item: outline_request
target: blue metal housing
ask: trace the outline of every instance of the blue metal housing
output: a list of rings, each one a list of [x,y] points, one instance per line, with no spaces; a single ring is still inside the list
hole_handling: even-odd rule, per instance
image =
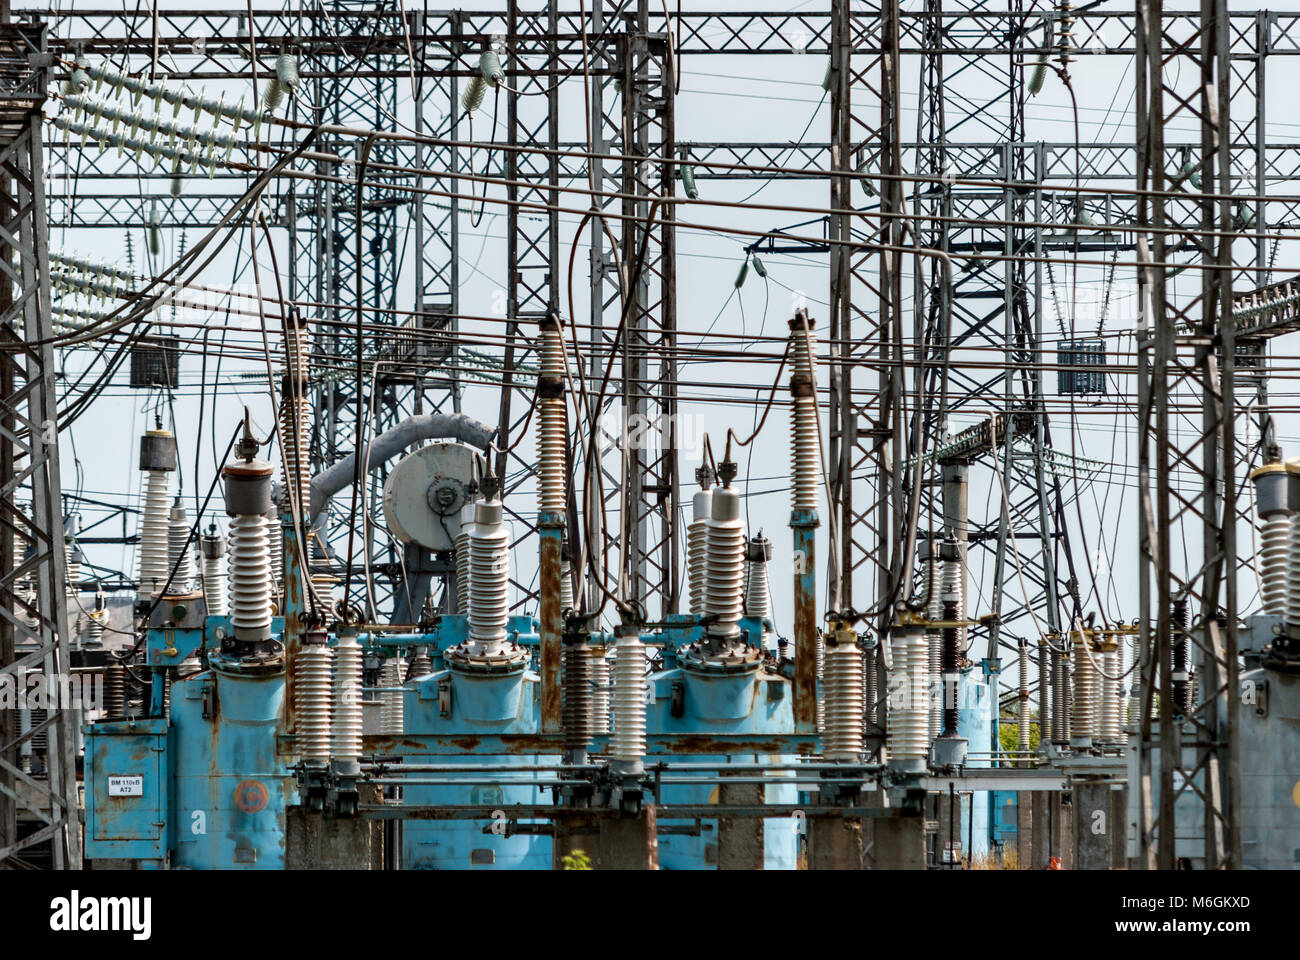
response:
[[[120,858],[142,860],[157,866],[164,865],[168,851],[170,807],[168,728],[163,718],[146,718],[89,724],[85,729],[85,774],[86,794],[85,856],[89,859]]]

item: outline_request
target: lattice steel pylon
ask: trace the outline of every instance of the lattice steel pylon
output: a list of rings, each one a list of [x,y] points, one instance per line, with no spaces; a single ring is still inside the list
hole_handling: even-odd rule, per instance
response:
[[[77,806],[76,755],[77,709],[66,698],[71,668],[66,613],[65,564],[55,390],[55,373],[41,129],[48,65],[44,25],[0,25],[0,197],[0,269],[7,275],[0,283],[0,531],[0,680],[25,693],[28,670],[42,671],[47,684],[60,691],[43,723],[19,737],[10,724],[18,711],[4,707],[5,723],[0,726],[0,792],[7,801],[0,809],[0,866],[48,839],[55,868],[79,868],[81,860]],[[44,730],[48,734],[47,772],[43,781],[22,771],[14,761],[17,744]],[[38,827],[19,838],[15,819],[18,807],[40,822]],[[13,538],[21,538],[29,544],[29,556],[16,563]],[[29,495],[30,508],[19,505]]]
[[[1140,678],[1138,762],[1138,866],[1169,869],[1176,865],[1175,805],[1189,791],[1204,810],[1205,867],[1241,867],[1237,651],[1237,505],[1234,386],[1236,355],[1231,315],[1232,246],[1229,27],[1225,0],[1202,0],[1198,19],[1163,19],[1161,0],[1138,4],[1137,91],[1139,226],[1149,231],[1140,238],[1138,362],[1139,366],[1140,604]],[[1198,121],[1202,138],[1197,156],[1201,187],[1194,186],[1189,172],[1166,173],[1165,128],[1173,119]],[[1167,282],[1168,252],[1185,243],[1193,250],[1192,264],[1201,274],[1197,296],[1178,299]],[[1195,650],[1198,685],[1189,710],[1176,700],[1175,645]],[[1182,568],[1171,547],[1174,536],[1192,534],[1183,524],[1201,528],[1202,552]],[[1177,430],[1174,400],[1180,392],[1201,409],[1200,425]],[[1175,599],[1187,599],[1193,619],[1184,637],[1175,636],[1171,605]],[[1153,755],[1159,750],[1159,771],[1153,774]]]

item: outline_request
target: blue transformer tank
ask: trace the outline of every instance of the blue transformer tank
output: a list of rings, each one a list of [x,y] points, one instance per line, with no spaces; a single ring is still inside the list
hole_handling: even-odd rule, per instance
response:
[[[647,706],[647,734],[652,735],[790,735],[794,730],[791,683],[761,667],[734,674],[684,668],[671,657],[667,668],[652,675],[653,702]],[[663,869],[715,869],[718,864],[718,821],[704,821],[701,835],[660,834],[659,859]],[[764,818],[764,870],[792,870],[797,868],[797,825],[792,818]],[[664,804],[718,804],[720,787],[709,784],[665,784],[658,800]],[[701,756],[647,757],[647,764],[662,760],[718,765],[758,763],[762,758],[752,754]],[[682,626],[665,633],[665,649],[672,649],[700,636],[700,627],[692,627],[692,617],[677,614],[667,619],[681,621]],[[763,803],[796,804],[797,788],[792,784],[774,784],[763,787]],[[746,619],[740,622],[751,646],[761,643],[762,622]],[[795,757],[780,757],[780,762],[794,763]],[[701,768],[699,778],[713,775]],[[776,774],[788,778],[793,770]]]
[[[438,737],[461,748],[454,756],[403,751],[411,763],[447,763],[501,767],[558,764],[560,757],[531,755],[504,756],[476,754],[475,735],[535,734],[540,732],[540,677],[524,663],[498,672],[459,669],[439,658],[433,673],[410,680],[404,693],[404,734],[409,738]],[[401,852],[403,869],[551,869],[552,838],[527,834],[508,836],[493,831],[494,820],[408,820],[403,823]],[[537,781],[540,775],[521,771],[518,775],[496,772],[485,774],[479,784],[472,775],[455,774],[445,786],[416,782],[403,787],[403,803],[411,805],[473,805],[502,806],[545,803],[550,799],[537,783],[504,783],[500,780]],[[447,615],[441,619],[437,645],[444,650],[466,636],[466,618]],[[516,642],[536,644],[532,617],[510,617],[509,631]]]
[[[174,683],[171,696],[173,755],[173,867],[185,869],[285,869],[285,807],[296,800],[297,790],[289,768],[294,758],[276,753],[281,739],[286,680],[284,667],[255,667],[214,658],[212,669]]]

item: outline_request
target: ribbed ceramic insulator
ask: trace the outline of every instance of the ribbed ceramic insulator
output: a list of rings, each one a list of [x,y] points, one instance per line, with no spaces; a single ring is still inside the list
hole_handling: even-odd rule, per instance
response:
[[[862,712],[864,736],[877,725],[878,677],[875,657],[872,653],[864,651],[862,655],[863,659],[864,681],[864,692]]]
[[[925,686],[927,693],[928,736],[931,741],[942,733],[942,698],[936,685],[940,683],[942,647],[942,633],[938,630],[927,630],[925,636],[927,650]],[[930,556],[924,563],[923,570],[927,589],[925,611],[927,619],[937,621],[942,619],[942,578],[940,572],[941,564],[937,556]]]
[[[538,506],[540,510],[564,511],[566,503],[566,427],[565,404],[563,397],[538,397],[539,432],[538,437]],[[541,379],[564,381],[566,365],[561,329],[557,324],[547,324],[541,330]]]
[[[496,501],[477,504],[476,522],[470,531],[469,554],[471,572],[469,614],[470,640],[476,644],[480,654],[494,652],[507,641],[508,605],[508,535],[500,519],[501,505]]]
[[[1099,675],[1097,681],[1102,694],[1097,729],[1099,738],[1108,743],[1113,743],[1119,740],[1120,723],[1118,710],[1119,702],[1119,681]],[[1113,677],[1118,676],[1119,651],[1110,651],[1100,655],[1100,661],[1105,673]]]
[[[824,728],[822,736],[824,759],[828,761],[856,762],[860,760],[863,748],[862,709],[864,694],[863,664],[860,649],[853,642],[826,646],[824,658],[825,680]]]
[[[143,510],[140,525],[138,598],[147,600],[153,592],[161,588],[168,574],[168,522],[169,516],[168,471],[147,471]]]
[[[1259,573],[1264,613],[1277,616],[1286,616],[1288,612],[1289,565],[1292,518],[1282,514],[1274,514],[1262,522],[1259,555]]]
[[[334,652],[334,672],[331,733],[331,757],[336,760],[355,760],[360,756],[362,745],[362,678],[363,652],[355,637],[340,636]]]
[[[104,678],[103,708],[107,717],[119,717],[125,715],[126,677],[125,667],[120,664],[111,663],[105,667]]]
[[[746,560],[747,570],[744,598],[744,613],[747,617],[770,621],[772,617],[772,609],[768,565],[767,561],[758,559]]]
[[[1027,645],[1021,644],[1018,651],[1018,706],[1017,729],[1017,751],[1026,752],[1030,750],[1031,719],[1030,710],[1029,687],[1030,666],[1029,659],[1029,649]]]
[[[608,734],[610,727],[611,684],[610,662],[604,652],[593,651],[591,655],[592,663],[593,709],[593,730],[596,735]]]
[[[272,592],[277,595],[282,588],[283,574],[283,561],[284,543],[283,530],[277,509],[273,508],[266,516],[268,541],[268,554]]]
[[[1285,578],[1286,604],[1285,619],[1287,623],[1300,625],[1300,512],[1289,517],[1288,559]]]
[[[310,506],[310,490],[309,423],[311,412],[310,400],[306,390],[306,382],[309,375],[310,335],[302,324],[286,323],[283,333],[283,345],[287,386],[281,399],[280,420],[280,441],[282,457],[282,477],[285,490],[285,508],[297,511],[299,516],[306,515]]]
[[[965,600],[964,593],[965,579],[963,575],[964,565],[964,556],[960,559],[944,561],[942,565],[942,595],[955,595],[957,605],[955,619],[960,620],[965,619]],[[966,651],[967,639],[967,631],[965,627],[960,627],[957,632],[958,648],[962,652]]]
[[[423,650],[412,659],[407,677],[414,678],[429,675],[432,671],[432,659]]]
[[[308,644],[300,647],[294,656],[294,701],[297,718],[297,743],[301,759],[328,761],[331,747],[332,690],[333,686],[332,669],[333,651],[326,644]]]
[[[712,492],[707,490],[701,490],[694,495],[692,519],[687,528],[687,555],[690,602],[690,612],[698,617],[704,615],[704,603],[707,560],[707,529],[711,511]]]
[[[646,715],[645,692],[646,652],[643,644],[638,637],[621,637],[616,639],[614,648],[613,727],[608,754],[614,759],[629,762],[643,760],[646,748]]]
[[[825,708],[825,692],[824,688],[825,670],[825,642],[824,637],[819,629],[816,636],[815,647],[815,669],[816,677],[819,682],[818,687],[818,693],[815,703],[815,727],[819,732],[824,731]]]
[[[1119,726],[1118,742],[1127,743],[1128,736],[1127,730],[1131,700],[1132,675],[1128,673],[1130,658],[1129,638],[1121,636],[1119,640],[1119,647],[1116,653],[1116,666],[1115,675],[1120,678],[1117,682],[1117,705],[1116,709]]]
[[[814,386],[814,396],[794,396],[791,418],[791,467],[793,482],[792,509],[816,510],[818,505],[818,479],[820,471],[818,412],[815,390],[816,380],[810,355],[815,358],[816,340],[811,331],[795,330],[792,334],[793,370],[795,378],[808,378]]]
[[[229,551],[228,608],[232,626],[239,628],[257,629],[269,627],[271,619],[271,571],[266,517],[258,515],[237,515],[230,520],[228,537]]]
[[[1070,737],[1072,741],[1088,740],[1092,739],[1096,716],[1096,681],[1097,675],[1090,661],[1089,651],[1084,648],[1085,639],[1077,639],[1071,655],[1072,666],[1071,677],[1072,700],[1070,714]]]
[[[918,630],[895,630],[891,636],[892,670],[890,678],[889,743],[890,755],[893,760],[924,762],[927,758],[930,740],[929,695],[929,649],[925,632]]]
[[[391,689],[403,686],[406,675],[406,663],[402,657],[392,656],[385,660],[381,669],[381,686],[386,688],[381,696],[380,723],[381,734],[393,736],[402,734],[404,729],[403,708],[403,693],[399,690]]]
[[[585,643],[577,644],[566,644],[563,649],[563,669],[562,688],[563,694],[562,717],[563,740],[566,751],[586,750],[591,742],[593,734],[594,695],[593,686],[593,660],[590,649]]]
[[[107,611],[95,611],[88,619],[86,631],[86,643],[91,646],[102,646],[106,625]]]
[[[71,598],[76,598],[80,591],[80,585],[82,577],[82,565],[78,558],[81,552],[73,549],[71,545],[65,544],[65,571],[67,595]],[[69,612],[74,616],[77,612],[75,602]]]
[[[562,559],[560,575],[560,594],[561,610],[574,609],[574,595],[573,590],[572,567],[568,559]]]
[[[718,636],[738,632],[743,608],[743,596],[745,573],[745,535],[743,521],[738,517],[730,519],[717,519],[720,491],[714,498],[715,518],[711,518],[707,527],[707,542],[705,614],[717,618],[707,629]]]
[[[179,504],[179,500],[170,510],[168,525],[168,555],[167,572],[163,575],[161,583],[165,583],[169,574],[175,569],[168,592],[172,595],[181,595],[189,593],[193,584],[194,574],[191,550],[186,547],[190,532],[190,525],[185,508]]]
[[[455,540],[457,614],[468,616],[470,607],[470,598],[471,568],[469,548],[470,540],[470,531],[474,524],[475,506],[473,502],[465,504],[461,512],[461,525]]]
[[[1068,740],[1068,720],[1065,710],[1065,700],[1063,672],[1062,668],[1064,659],[1058,650],[1053,649],[1050,654],[1051,678],[1051,716],[1050,720],[1051,732],[1051,739],[1056,742]]]
[[[205,557],[203,563],[203,579],[204,591],[208,614],[214,616],[223,616],[227,613],[226,594],[226,582],[225,559],[224,555],[214,557]]]

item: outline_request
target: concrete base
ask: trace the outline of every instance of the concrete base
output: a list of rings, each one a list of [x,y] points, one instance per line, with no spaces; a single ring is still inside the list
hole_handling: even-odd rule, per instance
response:
[[[1056,791],[1034,791],[1032,795],[1032,813],[1031,861],[1023,866],[1029,869],[1047,869],[1051,858],[1059,858],[1061,869],[1069,869],[1074,859],[1074,844],[1071,829],[1071,806],[1062,802],[1062,794]]]
[[[873,869],[898,870],[925,870],[927,865],[925,818],[921,815],[908,816],[895,816],[879,818],[873,821]]]
[[[1033,798],[1037,793],[1021,792],[1017,798],[1017,836],[1016,847],[1019,865],[1019,869],[1028,869],[1032,866],[1034,861],[1032,844],[1035,825],[1033,817],[1034,809]]]
[[[860,819],[829,815],[818,816],[815,811],[809,811],[807,822],[808,838],[808,869],[813,870],[861,870],[863,866],[863,836],[862,823]]]
[[[595,868],[601,870],[659,870],[657,834],[657,819],[653,805],[646,805],[636,817],[622,817],[610,815],[600,817]]]
[[[580,853],[589,859],[593,857],[598,831],[590,816],[578,816],[576,817],[555,817],[554,822],[552,870],[565,870],[565,858]]]
[[[1089,870],[1104,870],[1122,867],[1125,859],[1125,795],[1123,790],[1115,790],[1111,784],[1103,782],[1075,782],[1072,787],[1073,854],[1072,863],[1074,869]]]
[[[1123,785],[1111,785],[1111,816],[1110,821],[1112,834],[1111,869],[1127,869],[1127,784]]]
[[[765,861],[764,820],[754,817],[742,818],[720,817],[718,821],[718,870],[763,870]],[[749,807],[762,806],[764,801],[764,785],[751,783],[729,784],[723,779],[720,786],[719,797],[720,805],[741,805]]]
[[[286,810],[286,869],[321,870],[379,870],[383,868],[384,842],[383,822],[357,818],[326,817],[301,806],[292,806]]]

